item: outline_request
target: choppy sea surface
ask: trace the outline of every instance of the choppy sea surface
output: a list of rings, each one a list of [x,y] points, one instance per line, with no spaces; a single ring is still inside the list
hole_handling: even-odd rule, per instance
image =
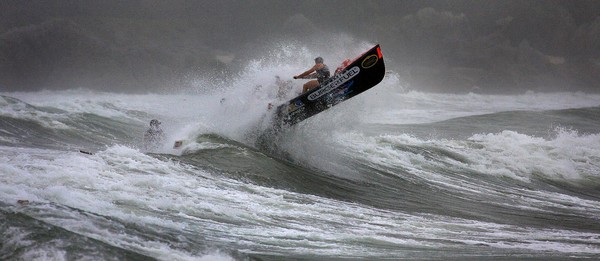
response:
[[[220,91],[173,94],[120,94],[75,90],[26,93],[0,93],[0,246],[0,260],[333,260],[344,259],[535,260],[600,259],[600,95],[580,93],[528,93],[516,95],[440,94],[404,90],[392,72],[377,87],[288,129],[270,141],[271,149],[256,145],[261,134],[269,125],[268,103],[277,101],[275,79],[264,77]],[[167,138],[163,144],[154,150],[145,150],[141,139],[150,119],[160,119]],[[183,147],[173,150],[173,142],[183,140]],[[301,82],[293,82],[295,90],[300,90]]]

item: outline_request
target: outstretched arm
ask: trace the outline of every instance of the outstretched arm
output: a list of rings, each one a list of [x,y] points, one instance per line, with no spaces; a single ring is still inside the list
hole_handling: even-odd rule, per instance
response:
[[[318,69],[320,64],[317,64],[308,70],[299,75],[293,77],[294,79],[303,78],[307,78],[307,76],[309,76],[313,73]]]
[[[296,76],[294,76],[294,79],[310,79],[317,78],[316,75],[316,73],[313,73],[309,74],[305,76],[300,76],[303,74]]]

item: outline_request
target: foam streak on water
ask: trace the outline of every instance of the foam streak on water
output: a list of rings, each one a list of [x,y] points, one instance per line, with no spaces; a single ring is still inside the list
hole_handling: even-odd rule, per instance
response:
[[[244,74],[227,85],[200,86],[196,91],[159,95],[99,93],[81,90],[29,93],[2,93],[0,99],[0,260],[243,260],[254,257],[266,260],[293,259],[325,260],[339,258],[388,259],[479,259],[511,257],[528,260],[595,258],[600,255],[600,116],[600,95],[573,93],[527,93],[519,95],[433,94],[405,90],[393,71],[376,87],[269,139],[270,150],[255,145],[271,118],[266,104],[279,102],[275,75],[293,75],[303,61],[293,60],[290,66],[264,61],[253,61]],[[150,119],[160,119],[167,141],[156,150],[145,151],[141,139]],[[184,140],[181,149],[172,149],[175,140]],[[292,82],[295,91],[300,89],[303,82]],[[276,59],[290,56],[284,49]],[[314,53],[301,50],[308,60]]]

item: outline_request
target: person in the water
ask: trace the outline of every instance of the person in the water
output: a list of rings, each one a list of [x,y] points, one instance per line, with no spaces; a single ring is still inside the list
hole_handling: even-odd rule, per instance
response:
[[[162,143],[165,137],[165,135],[163,131],[160,126],[161,122],[155,119],[154,119],[150,121],[150,128],[145,132],[144,137],[144,146],[146,150],[155,149],[159,147]]]

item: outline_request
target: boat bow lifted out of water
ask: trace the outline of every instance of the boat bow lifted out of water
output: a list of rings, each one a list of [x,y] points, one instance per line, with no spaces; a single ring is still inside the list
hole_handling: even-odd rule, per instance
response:
[[[385,67],[382,53],[379,44],[364,53],[353,60],[348,62],[346,66],[340,69],[336,70],[336,74],[318,87],[304,93],[277,107],[274,121],[275,125],[282,126],[291,126],[323,111],[363,92],[373,87],[383,80],[385,73]]]

